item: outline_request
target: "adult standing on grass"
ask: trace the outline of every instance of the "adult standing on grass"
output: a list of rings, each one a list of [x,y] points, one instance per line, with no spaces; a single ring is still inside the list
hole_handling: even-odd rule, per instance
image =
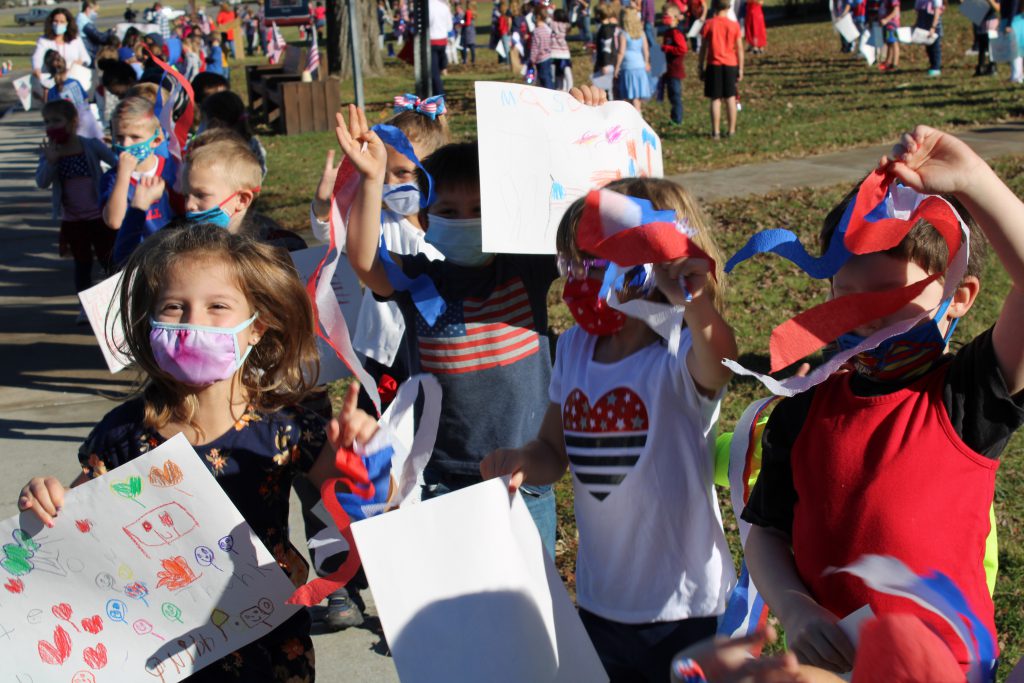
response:
[[[32,72],[40,99],[45,99],[45,91],[55,86],[52,77],[45,71],[44,60],[46,53],[52,49],[62,57],[67,68],[71,68],[76,64],[86,66],[92,63],[86,47],[78,34],[78,27],[71,14],[65,8],[56,8],[48,15],[44,24],[43,35],[38,38],[32,57]]]
[[[235,13],[227,2],[220,3],[220,10],[216,17],[216,24],[221,29],[221,36],[222,44],[226,45],[232,59],[236,59],[235,43],[234,45],[235,33],[234,25],[237,18]]]
[[[94,59],[99,47],[107,44],[111,41],[112,31],[101,32],[96,28],[94,21],[98,16],[99,5],[97,0],[83,0],[81,11],[76,18],[76,26],[89,55],[90,59]]]
[[[443,95],[445,91],[442,80],[442,75],[448,64],[446,51],[449,33],[453,30],[453,17],[449,4],[444,0],[429,0],[429,19],[428,36],[430,41],[431,57],[431,95]]]
[[[712,7],[714,16],[705,23],[701,30],[701,45],[698,61],[700,78],[704,81],[705,96],[710,99],[710,113],[713,139],[720,139],[721,100],[726,100],[728,124],[727,138],[735,134],[737,114],[737,83],[743,79],[744,50],[742,33],[738,23],[728,17],[732,0],[714,0]]]

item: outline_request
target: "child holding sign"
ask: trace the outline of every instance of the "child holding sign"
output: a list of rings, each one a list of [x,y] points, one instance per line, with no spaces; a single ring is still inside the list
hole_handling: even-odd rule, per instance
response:
[[[825,321],[845,320],[857,325],[835,339],[848,368],[799,387],[803,392],[781,401],[770,415],[763,438],[762,470],[742,516],[753,525],[745,546],[750,575],[785,628],[789,645],[802,661],[836,671],[850,670],[854,649],[836,621],[868,604],[877,615],[907,612],[918,616],[946,642],[964,668],[968,663],[968,649],[945,620],[907,601],[872,590],[850,574],[825,571],[829,567],[843,567],[865,554],[891,556],[906,562],[914,572],[940,572],[964,592],[967,611],[977,616],[974,636],[980,644],[985,630],[995,634],[994,607],[987,583],[984,562],[998,460],[1012,434],[1024,423],[1024,355],[1019,341],[1024,328],[1024,223],[1024,205],[976,153],[956,137],[919,125],[866,180],[827,216],[821,238],[824,253],[835,255],[814,264],[816,271],[834,272],[829,308],[805,319],[803,338],[834,339],[835,325],[825,332]],[[973,217],[993,246],[1013,285],[993,326],[951,354],[945,353],[957,322],[969,312],[980,290],[984,241],[966,228]],[[988,672],[998,654],[979,647],[978,664]],[[772,364],[779,366],[806,349],[801,346]],[[868,321],[884,300],[888,315]]]
[[[622,179],[571,204],[556,233],[560,267],[567,279],[563,296],[577,324],[560,337],[545,417],[535,439],[520,448],[496,450],[480,464],[484,478],[512,475],[510,487],[551,484],[572,471],[579,540],[576,580],[580,616],[612,681],[663,680],[674,653],[713,634],[735,576],[713,487],[714,461],[710,447],[725,386],[731,375],[720,360],[738,355],[734,334],[721,315],[721,274],[714,269],[720,259],[704,214],[683,187],[664,179]],[[646,321],[615,310],[620,304],[646,306],[666,301],[685,308],[681,338],[667,343]],[[606,275],[612,260],[630,268],[621,280]],[[610,286],[618,303],[602,294]],[[667,246],[646,247],[645,240]]]
[[[143,454],[178,433],[183,433],[264,545],[297,586],[304,584],[308,567],[288,539],[288,499],[292,478],[303,471],[317,487],[335,472],[335,450],[341,446],[367,442],[376,430],[376,421],[355,407],[357,386],[350,388],[340,420],[326,425],[317,416],[295,407],[311,389],[303,369],[317,362],[313,317],[308,297],[286,253],[209,224],[159,232],[142,244],[126,265],[120,306],[128,323],[125,328],[127,350],[148,377],[142,395],[107,413],[78,452],[83,471],[72,487]],[[312,681],[315,671],[308,612],[301,610],[265,636],[190,677],[189,681]],[[31,510],[48,526],[55,527],[66,489],[53,477],[37,477],[27,483],[18,501],[20,510]]]

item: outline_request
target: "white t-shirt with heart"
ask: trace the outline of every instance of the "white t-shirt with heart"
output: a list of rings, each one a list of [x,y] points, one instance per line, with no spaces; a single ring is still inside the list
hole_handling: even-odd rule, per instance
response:
[[[689,331],[684,329],[677,356],[672,356],[661,339],[620,361],[608,364],[593,361],[596,337],[575,326],[560,337],[548,397],[562,408],[563,429],[573,480],[579,541],[576,571],[577,600],[580,607],[609,620],[633,624],[719,615],[724,612],[727,597],[735,583],[735,571],[725,537],[714,487],[713,445],[722,395],[710,400],[698,393],[684,361],[692,343]]]

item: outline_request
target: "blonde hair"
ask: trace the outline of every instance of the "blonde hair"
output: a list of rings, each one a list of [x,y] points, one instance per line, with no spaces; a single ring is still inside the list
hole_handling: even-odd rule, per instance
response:
[[[196,167],[220,169],[224,178],[230,183],[233,190],[258,190],[262,182],[262,169],[258,159],[250,147],[239,134],[228,128],[215,128],[203,132],[192,140],[185,158],[185,172],[183,176],[187,184],[188,171]]]
[[[154,83],[145,82],[133,85],[125,94],[126,97],[138,97],[149,101],[152,105],[156,104],[161,87]],[[170,91],[164,87],[162,90],[162,101],[167,102],[170,97]]]
[[[170,271],[181,264],[206,259],[220,260],[234,273],[239,288],[255,313],[262,332],[240,369],[239,381],[246,394],[243,398],[258,411],[271,412],[301,402],[313,387],[319,371],[313,314],[309,298],[286,251],[241,235],[234,235],[215,225],[207,224],[177,228],[166,228],[147,238],[129,259],[123,273],[120,303],[124,321],[125,338],[122,350],[133,358],[146,375],[141,391],[145,406],[145,425],[156,430],[172,422],[188,424],[203,436],[195,420],[198,406],[193,390],[160,369],[153,354],[150,341],[151,320]]]
[[[654,210],[674,210],[680,220],[684,219],[696,232],[693,241],[715,261],[714,277],[708,279],[707,290],[715,306],[721,313],[724,309],[725,287],[722,255],[711,234],[711,223],[697,202],[685,188],[675,182],[661,178],[625,178],[608,184],[605,188],[628,196],[650,200]],[[577,263],[592,256],[579,249],[576,236],[584,205],[585,197],[581,197],[570,205],[561,219],[556,236],[556,248],[558,253]]]
[[[442,114],[433,119],[416,111],[406,110],[392,116],[386,120],[384,124],[393,125],[402,131],[412,144],[417,145],[421,154],[424,158],[451,141],[446,116]]]
[[[112,127],[116,131],[120,123],[126,120],[151,122],[155,131],[160,129],[160,124],[154,113],[153,102],[146,98],[133,94],[134,87],[127,92],[124,98],[119,101],[112,115]]]
[[[625,9],[622,14],[623,28],[630,38],[635,39],[639,38],[644,35],[642,22],[639,12],[634,8],[630,7]]]

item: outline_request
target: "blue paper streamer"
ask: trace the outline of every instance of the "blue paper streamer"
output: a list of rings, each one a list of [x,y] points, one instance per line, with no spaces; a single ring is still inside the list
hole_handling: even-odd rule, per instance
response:
[[[382,235],[378,249],[379,257],[390,283],[395,290],[408,292],[417,310],[429,326],[433,327],[438,317],[443,314],[446,309],[446,303],[439,293],[433,281],[425,274],[421,274],[414,278],[409,278],[395,262],[392,258]]]
[[[428,191],[425,197],[421,192],[420,207],[425,208],[432,204],[435,200],[434,182],[431,176],[421,163],[416,155],[412,145],[404,133],[397,127],[387,124],[374,125],[372,129],[384,143],[390,146],[413,162],[419,170],[425,175],[428,185]]]

